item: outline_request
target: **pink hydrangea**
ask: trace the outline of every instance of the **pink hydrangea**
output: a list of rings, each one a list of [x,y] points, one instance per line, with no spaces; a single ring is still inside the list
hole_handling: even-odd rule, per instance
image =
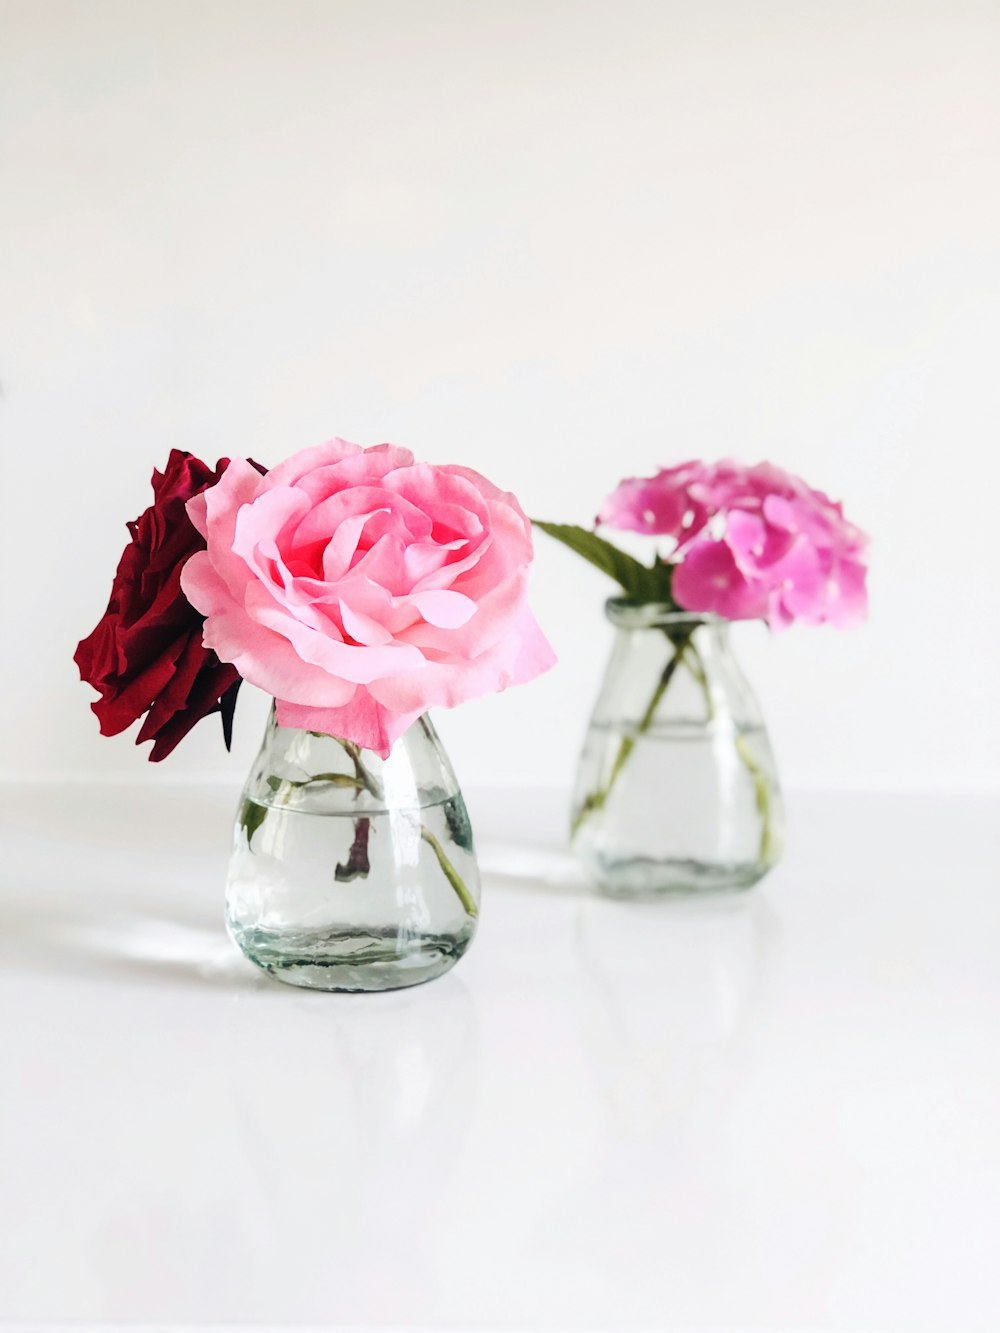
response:
[[[691,462],[661,471],[652,478],[625,479],[603,504],[597,521],[613,527],[672,539],[673,592],[677,605],[692,611],[713,612],[729,619],[764,618],[777,629],[795,622],[851,627],[866,618],[866,536],[845,518],[841,506],[794,475],[766,462],[751,468],[728,460],[713,465]]]
[[[703,517],[691,494],[691,486],[698,481],[704,469],[699,462],[688,462],[663,470],[651,478],[627,478],[604,500],[597,522],[619,530],[633,531],[647,535],[668,536],[678,541],[683,531],[690,532]]]

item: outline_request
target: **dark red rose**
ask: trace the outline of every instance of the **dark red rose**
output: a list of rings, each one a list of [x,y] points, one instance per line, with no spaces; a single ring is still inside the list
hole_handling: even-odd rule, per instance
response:
[[[241,679],[234,666],[224,663],[202,643],[203,618],[186,599],[179,584],[182,567],[190,556],[206,545],[186,514],[186,500],[219,482],[230,460],[221,459],[214,470],[186,452],[171,450],[164,473],[152,472],[154,501],[136,521],[127,524],[132,540],[121,556],[107,610],[93,632],[79,644],[74,657],[83,680],[95,687],[102,697],[92,704],[103,735],[117,735],[146,713],[136,743],[153,740],[151,761],[163,760],[200,719],[220,711],[226,747],[230,746],[233,712]]]

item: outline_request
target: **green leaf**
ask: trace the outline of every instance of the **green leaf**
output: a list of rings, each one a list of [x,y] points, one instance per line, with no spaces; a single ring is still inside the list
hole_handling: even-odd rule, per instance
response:
[[[670,601],[670,579],[671,567],[657,558],[651,569],[593,532],[580,526],[549,523],[533,519],[534,525],[574,551],[617,582],[627,597],[643,602],[656,601]]]
[[[246,799],[241,806],[239,817],[239,824],[246,831],[248,848],[251,843],[254,834],[264,821],[267,813],[266,807]]]
[[[657,590],[657,599],[672,606],[676,606],[672,591],[672,578],[675,566],[666,562],[657,554],[654,559],[654,563],[652,571],[653,581]]]
[[[451,840],[458,846],[469,853],[473,853],[473,835],[470,821],[463,798],[459,795],[444,803],[442,808]]]
[[[294,783],[293,785],[301,787],[315,783],[327,783],[336,787],[353,789],[359,791],[364,789],[364,783],[358,778],[352,775],[336,772],[330,772],[313,776],[305,782]]]
[[[316,783],[326,783],[337,787],[348,788],[358,791],[364,789],[364,784],[357,778],[352,775],[336,772],[318,774],[302,780],[296,780],[274,776],[266,778],[266,784],[273,793],[286,795],[291,791],[303,788]]]

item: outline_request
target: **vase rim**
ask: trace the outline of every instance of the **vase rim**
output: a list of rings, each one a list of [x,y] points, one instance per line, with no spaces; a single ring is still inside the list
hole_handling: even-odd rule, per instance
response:
[[[649,628],[674,625],[705,625],[717,627],[728,625],[729,620],[712,612],[692,611],[680,609],[666,603],[633,599],[622,597],[612,597],[605,604],[605,613],[614,626],[625,628]]]

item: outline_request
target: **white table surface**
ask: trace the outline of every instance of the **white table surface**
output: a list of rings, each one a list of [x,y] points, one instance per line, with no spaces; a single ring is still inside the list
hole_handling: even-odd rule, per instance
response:
[[[531,796],[476,801],[486,895],[479,936],[454,973],[419,989],[375,996],[316,995],[270,981],[242,960],[222,931],[221,896],[234,792],[72,787],[10,789],[3,795],[0,1005],[0,1320],[23,1323],[292,1324],[392,1328],[839,1330],[1000,1330],[1000,813],[993,802],[940,797],[805,797],[791,801],[792,839],[785,863],[755,892],[701,903],[615,904],[586,894],[556,846],[558,804]]]

